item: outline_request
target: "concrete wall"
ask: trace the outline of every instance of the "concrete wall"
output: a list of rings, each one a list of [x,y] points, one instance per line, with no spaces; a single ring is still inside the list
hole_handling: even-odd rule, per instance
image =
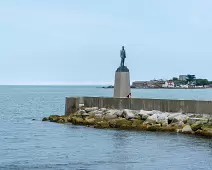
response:
[[[117,109],[123,109],[142,110],[140,109],[152,111],[153,110],[158,110],[164,112],[178,112],[180,111],[186,113],[210,114],[212,115],[212,101],[205,101],[183,100],[173,100],[151,99],[146,99],[134,98],[130,99],[126,98],[113,98],[91,97],[85,97],[79,98],[69,97],[71,98],[66,98],[65,115],[69,115],[71,113],[75,112],[79,107],[79,105],[83,105],[83,103],[85,107],[93,107]]]

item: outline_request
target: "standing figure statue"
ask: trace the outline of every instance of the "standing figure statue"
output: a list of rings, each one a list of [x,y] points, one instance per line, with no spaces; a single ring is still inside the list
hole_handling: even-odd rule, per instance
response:
[[[122,47],[122,50],[120,51],[121,63],[121,67],[125,66],[124,65],[125,60],[126,56],[125,50],[123,45]]]

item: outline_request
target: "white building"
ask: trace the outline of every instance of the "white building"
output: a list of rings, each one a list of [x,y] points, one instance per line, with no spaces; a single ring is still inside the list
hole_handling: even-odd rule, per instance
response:
[[[166,80],[165,84],[162,84],[162,87],[165,88],[174,88],[175,86],[173,81],[172,81],[167,82]]]

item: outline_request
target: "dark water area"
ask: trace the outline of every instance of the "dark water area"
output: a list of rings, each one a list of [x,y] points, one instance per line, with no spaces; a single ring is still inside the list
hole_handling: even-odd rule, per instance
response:
[[[168,169],[172,170],[185,169],[212,169],[212,140],[210,139],[186,135],[171,133],[145,132],[141,132],[118,130],[105,130],[90,128],[80,126],[66,125],[40,121],[42,118],[51,114],[57,114],[64,115],[64,105],[66,96],[112,96],[113,89],[103,89],[90,86],[85,87],[67,86],[0,86],[0,169],[82,169],[115,169],[119,170],[128,169]],[[133,95],[138,97],[151,98],[156,98],[161,96],[161,98],[179,98],[176,91],[150,91],[134,90]],[[180,98],[191,99],[195,96],[203,97],[204,93],[209,94],[203,99],[210,100],[209,93],[197,90],[192,93],[188,91],[180,95]]]

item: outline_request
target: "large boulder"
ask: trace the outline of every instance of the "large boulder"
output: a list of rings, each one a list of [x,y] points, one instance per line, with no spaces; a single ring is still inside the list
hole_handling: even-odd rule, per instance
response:
[[[168,120],[171,121],[176,117],[180,115],[182,115],[182,113],[170,113],[168,117]]]
[[[89,112],[98,110],[98,107],[87,107],[89,108],[85,108],[86,113],[90,113]]]
[[[188,119],[187,123],[190,124],[204,124],[208,123],[208,119],[206,118],[188,118]]]
[[[159,123],[163,125],[168,125],[168,117],[169,113],[159,113],[161,114],[157,114],[157,123]]]
[[[122,116],[128,120],[133,119],[134,119],[135,115],[135,113],[134,115],[132,111],[128,109],[124,109],[122,115]]]
[[[158,123],[156,124],[161,124],[165,126],[166,125],[168,125],[168,117],[169,113],[164,113],[157,111],[159,112],[153,112],[156,114],[152,114],[154,115],[148,117],[145,122],[148,123],[155,124]]]
[[[45,117],[41,120],[44,121],[49,121],[49,118]]]
[[[114,114],[118,117],[122,117],[123,111],[124,110],[117,110]]]
[[[94,118],[88,118],[88,116],[85,120],[87,125],[94,125],[96,121]]]
[[[185,123],[186,123],[188,118],[189,118],[187,115],[179,113],[173,113],[174,114],[170,114],[168,117],[168,121],[171,123],[180,122],[181,121]]]
[[[97,114],[96,114],[93,116],[97,119],[102,119],[103,117],[103,115],[99,113]]]
[[[158,118],[157,114],[155,114],[153,115],[148,117],[145,122],[148,123],[150,123],[155,124],[157,121],[157,116]]]
[[[150,111],[140,110],[138,114],[142,120],[146,120],[148,117],[153,115],[152,111]]]
[[[189,125],[187,125],[183,127],[182,132],[185,133],[192,133],[193,132],[191,126]]]
[[[117,117],[117,115],[113,114],[114,115],[107,114],[103,116],[103,119],[108,120],[112,119],[116,119]]]

